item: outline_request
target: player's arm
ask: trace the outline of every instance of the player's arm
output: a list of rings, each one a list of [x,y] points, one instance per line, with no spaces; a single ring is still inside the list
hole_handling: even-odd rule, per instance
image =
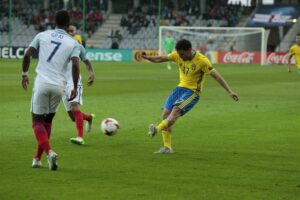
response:
[[[161,55],[163,56],[151,56],[147,55],[144,53],[143,53],[139,56],[142,58],[150,61],[151,62],[158,63],[165,62],[169,61],[168,57],[166,56]]]
[[[231,89],[228,84],[222,76],[215,70],[214,70],[209,74],[224,88],[235,101],[238,101],[239,100],[239,96],[234,92]]]
[[[73,86],[73,90],[71,92],[70,96],[68,100],[69,101],[73,100],[77,95],[78,82],[80,75],[79,59],[80,55],[80,47],[76,45],[72,52],[70,58],[71,58],[72,66],[72,70]]]
[[[23,56],[22,69],[22,86],[24,90],[28,90],[27,89],[29,82],[29,78],[28,74],[31,58],[31,57],[34,53],[37,50],[33,47],[29,47],[25,53],[24,58]]]
[[[77,95],[78,82],[80,74],[79,59],[78,57],[73,57],[71,58],[72,66],[72,70],[73,86],[73,90],[71,92],[70,96],[68,100],[69,101],[73,100]]]
[[[93,84],[95,77],[94,70],[92,66],[90,61],[87,59],[83,60],[84,64],[85,63],[87,71],[89,72],[88,80],[87,81],[87,85],[90,86]]]

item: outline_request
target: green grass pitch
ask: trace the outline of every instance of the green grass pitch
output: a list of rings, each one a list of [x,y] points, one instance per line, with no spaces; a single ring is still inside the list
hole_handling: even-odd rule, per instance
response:
[[[300,200],[300,78],[296,72],[288,73],[284,66],[233,65],[215,65],[217,69],[240,96],[240,102],[234,102],[219,84],[208,75],[201,100],[189,113],[178,121],[174,128],[173,137],[173,147],[176,153],[172,155],[156,155],[152,153],[161,146],[161,134],[151,139],[147,138],[148,123],[160,121],[161,107],[165,99],[178,82],[178,72],[175,64],[170,72],[164,64],[95,62],[96,80],[92,87],[84,87],[84,104],[81,111],[95,113],[97,116],[92,133],[85,134],[86,146],[77,146],[70,143],[69,138],[75,136],[75,126],[69,119],[62,104],[54,120],[51,142],[53,150],[59,154],[59,169],[55,172],[49,170],[44,155],[42,169],[31,169],[32,158],[36,147],[36,142],[31,126],[31,117],[29,111],[35,61],[31,62],[30,75],[30,88],[25,93],[21,86],[21,60],[1,60],[0,61],[0,119],[1,123],[0,136],[0,200],[35,200],[64,199],[73,200],[77,199],[158,200],[172,199],[189,200]],[[121,128],[118,134],[112,137],[105,136],[100,131],[100,121],[107,117],[114,117],[120,122]],[[86,84],[87,73],[82,64],[82,76]]]

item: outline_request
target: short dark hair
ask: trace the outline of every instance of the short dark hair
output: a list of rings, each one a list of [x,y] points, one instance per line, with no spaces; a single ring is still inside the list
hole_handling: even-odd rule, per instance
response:
[[[56,12],[55,17],[55,21],[57,26],[68,26],[70,22],[70,18],[68,12],[65,10],[60,10]]]
[[[178,41],[175,48],[177,49],[175,50],[188,50],[192,48],[191,42],[190,41],[185,39],[182,39]]]
[[[295,36],[300,36],[300,33],[299,33]]]

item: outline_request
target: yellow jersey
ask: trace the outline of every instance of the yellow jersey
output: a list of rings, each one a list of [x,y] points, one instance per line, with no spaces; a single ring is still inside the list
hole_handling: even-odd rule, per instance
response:
[[[300,66],[300,46],[296,45],[294,45],[290,48],[289,52],[289,55],[293,55],[295,56],[296,66],[299,70]]]
[[[74,36],[74,37],[77,42],[81,44],[82,44],[82,39],[81,35],[77,34]]]
[[[178,85],[180,87],[182,87],[190,89],[196,92],[201,93],[204,85],[205,79],[205,75],[210,73],[215,70],[212,66],[208,58],[199,52],[193,51],[193,58],[190,60],[185,61],[181,59],[181,58],[177,52],[178,51],[174,51],[174,52],[170,54],[167,56],[170,62],[171,61],[177,63],[179,67],[179,71],[180,81]]]

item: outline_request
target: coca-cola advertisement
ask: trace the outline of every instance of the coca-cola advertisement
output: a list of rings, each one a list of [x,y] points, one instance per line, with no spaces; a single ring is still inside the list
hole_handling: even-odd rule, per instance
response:
[[[245,51],[241,52],[237,51],[219,51],[218,54],[218,63],[227,63],[248,64],[261,64],[261,52],[251,52]],[[267,52],[266,59],[266,64],[288,64],[288,60],[289,56],[288,52]],[[294,56],[291,61],[292,64],[296,63],[295,62]]]
[[[219,51],[218,59],[218,63],[229,63],[248,64],[260,64],[261,55],[260,52],[251,52],[245,51],[241,52],[237,51]]]
[[[268,52],[267,54],[267,58],[266,60],[267,64],[288,64],[288,60],[289,56],[288,52]],[[291,63],[295,64],[294,56],[291,61]]]

